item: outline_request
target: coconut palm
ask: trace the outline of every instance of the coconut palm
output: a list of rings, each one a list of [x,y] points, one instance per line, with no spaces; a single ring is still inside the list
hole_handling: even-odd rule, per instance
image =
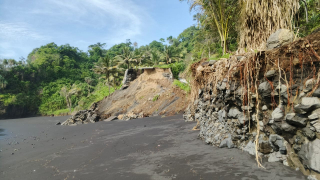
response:
[[[107,80],[107,83],[109,87],[109,94],[110,92],[110,81],[114,81],[115,79],[115,74],[116,74],[118,70],[120,70],[117,66],[118,62],[119,63],[115,58],[114,60],[109,57],[111,56],[107,56],[105,57],[101,57],[98,63],[96,63],[95,67],[93,69],[94,72],[98,74],[103,74]]]
[[[122,64],[127,64],[127,68],[130,69],[130,63],[138,62],[136,61],[138,60],[134,59],[134,54],[131,50],[130,47],[127,46],[122,49],[122,54],[121,54],[117,56],[116,57],[115,59],[119,61]]]
[[[154,64],[155,65],[159,62],[160,58],[160,53],[158,51],[154,50],[155,51],[151,51],[151,60]]]
[[[180,56],[179,58],[179,55],[175,49],[171,46],[165,45],[164,48],[163,52],[161,53],[163,53],[163,57],[167,63],[167,64],[171,63],[175,60],[179,60]]]

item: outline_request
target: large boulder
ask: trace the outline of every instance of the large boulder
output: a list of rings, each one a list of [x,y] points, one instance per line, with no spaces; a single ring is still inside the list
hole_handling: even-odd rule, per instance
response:
[[[271,34],[267,41],[267,48],[268,50],[280,47],[281,46],[291,42],[294,40],[294,33],[291,31],[287,29],[278,29],[275,33]]]
[[[302,161],[303,165],[307,168],[317,172],[320,173],[320,140],[318,139],[317,139],[313,141],[308,143],[309,144],[304,144],[298,154],[299,156]]]

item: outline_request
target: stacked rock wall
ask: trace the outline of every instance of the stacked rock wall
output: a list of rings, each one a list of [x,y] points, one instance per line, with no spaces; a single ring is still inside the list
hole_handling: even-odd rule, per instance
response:
[[[236,147],[255,155],[257,149],[260,156],[268,158],[269,163],[279,161],[285,165],[300,169],[306,175],[313,175],[319,179],[320,167],[320,92],[319,84],[320,78],[319,49],[319,41],[315,41],[312,49],[312,44],[308,44],[311,40],[306,41],[302,40],[298,43],[281,48],[273,52],[263,52],[258,55],[250,56],[255,58],[253,69],[247,76],[243,75],[248,67],[248,57],[241,57],[215,62],[200,62],[193,67],[194,87],[198,87],[195,101],[185,112],[184,117],[186,121],[198,121],[200,131],[199,135],[206,143],[218,146],[232,148]],[[271,60],[267,58],[268,53],[278,55]],[[292,51],[297,46],[302,49]],[[258,147],[254,144],[258,139]],[[226,69],[221,71],[220,66]],[[222,80],[216,77],[223,76]],[[257,138],[257,129],[260,129]],[[255,77],[256,72],[260,73]]]

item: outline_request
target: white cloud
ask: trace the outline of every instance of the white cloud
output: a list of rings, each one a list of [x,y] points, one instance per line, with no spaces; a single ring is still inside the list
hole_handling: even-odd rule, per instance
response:
[[[23,0],[19,3],[15,1],[8,0],[5,4],[8,8],[0,7],[0,11],[5,12],[0,16],[7,21],[0,20],[0,42],[8,42],[8,45],[2,44],[2,50],[0,50],[0,56],[11,56],[16,57],[27,54],[34,48],[47,43],[52,42],[59,44],[72,43],[73,46],[82,47],[84,51],[91,44],[98,42],[103,42],[107,43],[107,47],[123,42],[127,39],[134,41],[139,40],[144,35],[143,31],[153,25],[155,22],[150,15],[149,9],[145,9],[146,7],[139,5],[139,1],[133,0],[35,0],[31,1]],[[21,45],[20,50],[16,45]]]
[[[42,15],[44,14],[50,16],[55,17],[56,23],[63,22],[73,22],[81,24],[96,30],[105,30],[105,34],[101,34],[101,39],[105,40],[112,41],[107,43],[118,43],[115,41],[123,41],[127,38],[134,38],[134,37],[142,34],[142,29],[148,24],[152,23],[153,21],[146,11],[141,7],[132,2],[132,0],[67,0],[69,1],[61,0],[48,0],[46,5],[42,4],[43,6],[32,10],[31,13],[36,14]]]
[[[25,39],[42,40],[46,40],[50,38],[48,37],[44,36],[34,31],[30,28],[24,23],[8,23],[0,22],[0,39],[18,40]]]

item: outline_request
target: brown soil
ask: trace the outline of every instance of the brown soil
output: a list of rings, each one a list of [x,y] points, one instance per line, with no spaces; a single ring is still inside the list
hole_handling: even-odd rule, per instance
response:
[[[171,115],[183,112],[189,103],[189,96],[182,90],[174,85],[171,80],[163,76],[163,73],[171,73],[170,69],[146,69],[137,79],[131,82],[128,88],[123,90],[119,90],[115,92],[111,95],[99,102],[98,108],[98,112],[101,117],[107,118],[111,116],[116,116],[122,114],[126,114],[132,111],[134,114],[138,114],[142,112],[144,116],[159,115]]]

